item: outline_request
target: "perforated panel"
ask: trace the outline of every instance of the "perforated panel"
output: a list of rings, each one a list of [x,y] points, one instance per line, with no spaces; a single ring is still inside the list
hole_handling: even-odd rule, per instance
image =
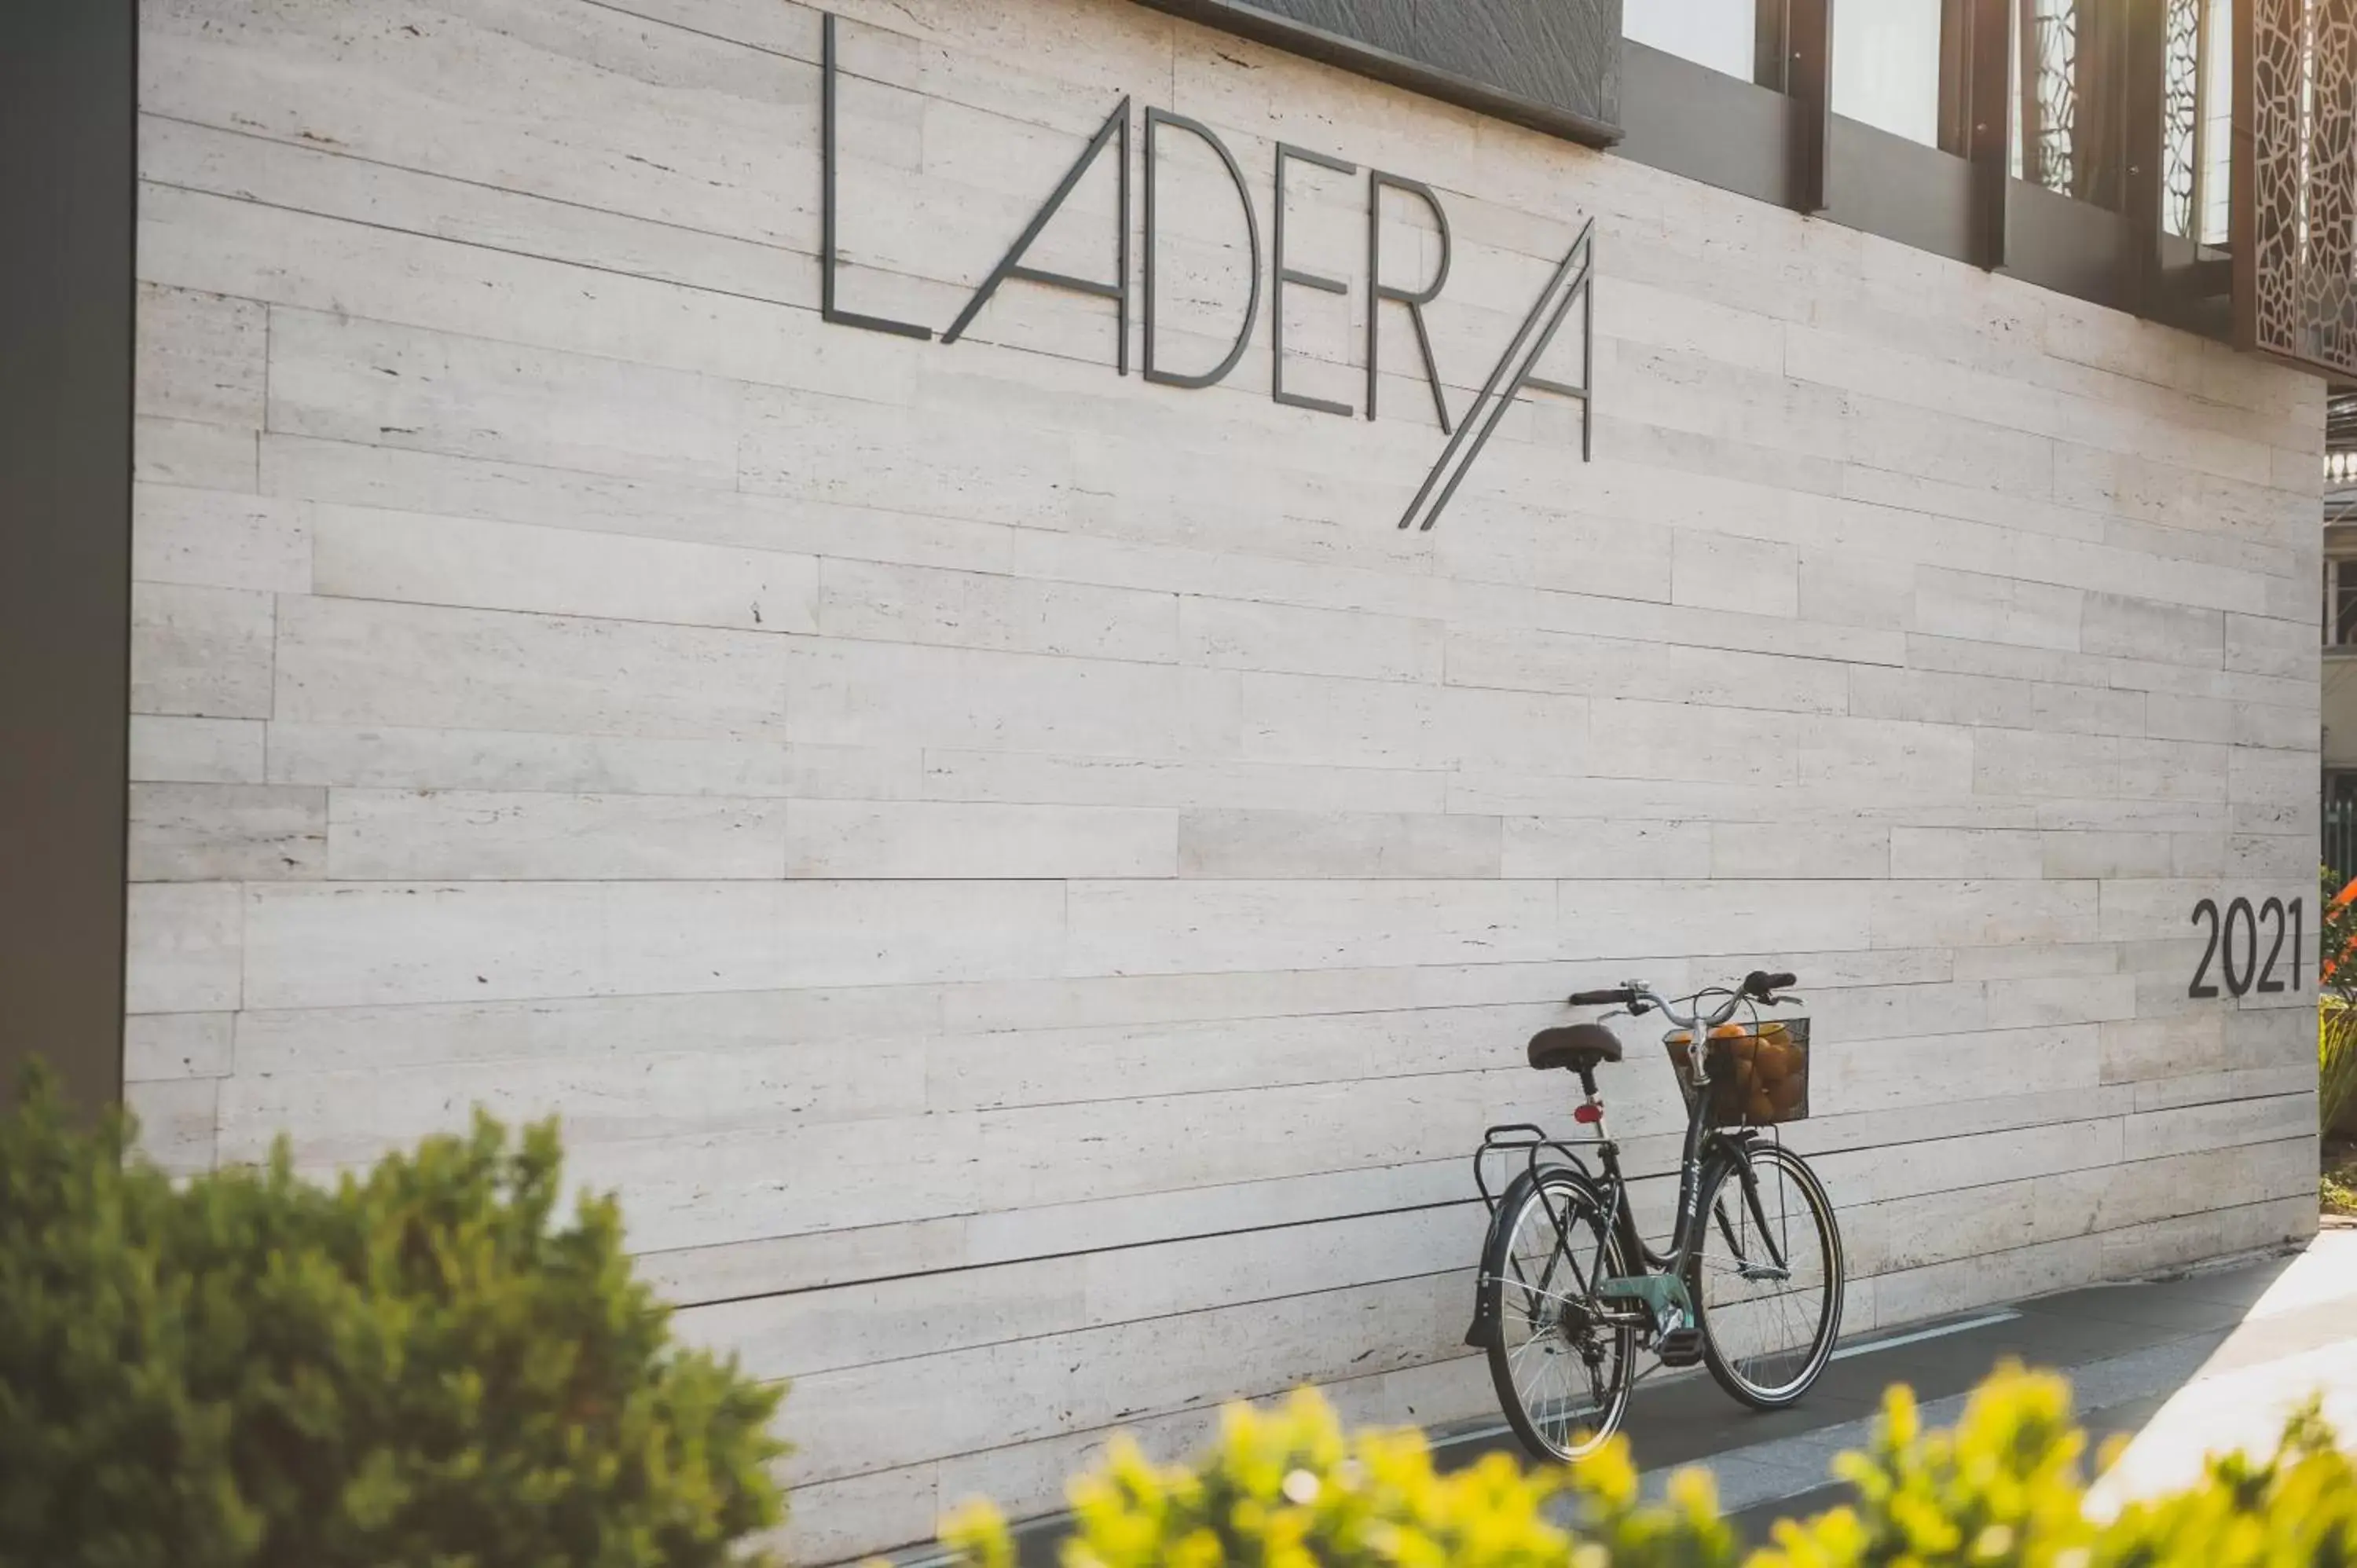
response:
[[[2237,142],[2248,175],[2238,192],[2237,272],[2238,316],[2246,345],[2343,376],[2357,375],[2357,0],[2244,0],[2249,10],[2240,34],[2245,58],[2237,113],[2247,131]]]

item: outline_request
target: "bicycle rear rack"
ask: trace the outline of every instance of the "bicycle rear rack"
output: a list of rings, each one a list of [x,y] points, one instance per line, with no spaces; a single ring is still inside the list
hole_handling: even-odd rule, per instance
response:
[[[1491,1126],[1485,1130],[1484,1138],[1474,1157],[1476,1183],[1488,1212],[1494,1216],[1503,1195],[1502,1188],[1493,1193],[1486,1175],[1486,1162],[1494,1155],[1509,1158],[1516,1152],[1525,1153],[1525,1171],[1535,1172],[1542,1151],[1553,1150],[1585,1179],[1595,1179],[1575,1148],[1552,1136],[1535,1123],[1514,1123]]]

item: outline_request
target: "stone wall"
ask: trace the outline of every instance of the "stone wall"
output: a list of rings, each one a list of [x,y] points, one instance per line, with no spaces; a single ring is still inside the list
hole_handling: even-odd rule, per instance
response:
[[[1460,1342],[1480,1225],[1467,1159],[1485,1123],[1567,1113],[1566,1086],[1522,1067],[1522,1041],[1575,985],[1706,983],[1763,962],[1802,972],[1817,1037],[1813,1120],[1793,1130],[1843,1206],[1853,1331],[2302,1235],[2314,1226],[2312,961],[2278,993],[2191,999],[2202,900],[2314,897],[2319,386],[2196,339],[1318,68],[1113,0],[843,0],[840,308],[944,329],[1123,98],[1196,119],[1238,159],[1265,252],[1251,346],[1225,382],[1199,392],[1116,373],[1112,302],[1012,280],[953,346],[821,319],[820,12],[776,0],[148,0],[144,27],[129,1075],[151,1147],[180,1170],[258,1158],[282,1132],[306,1169],[343,1167],[467,1116],[562,1114],[578,1176],[621,1192],[634,1244],[695,1336],[786,1378],[800,1561],[911,1540],[969,1491],[1039,1508],[1118,1423],[1178,1445],[1226,1398],[1321,1381],[1353,1417],[1448,1423],[1494,1408]],[[1579,405],[1543,392],[1514,406],[1433,530],[1394,527],[1444,446],[1405,307],[1383,307],[1381,418],[1363,418],[1368,168],[1429,183],[1450,225],[1450,279],[1426,318],[1459,420],[1586,220],[1597,222],[1593,345],[1575,310],[1544,371],[1570,381],[1593,347],[1594,461],[1579,461]],[[1178,372],[1216,364],[1251,289],[1237,192],[1202,141],[1165,125],[1157,199],[1159,359]],[[1289,161],[1286,264],[1348,285],[1285,289],[1286,388],[1358,410],[1343,418],[1270,399],[1270,192],[1278,140],[1355,166]],[[1669,1070],[1634,1027],[1608,1090],[1639,1168],[1665,1167],[1678,1115]],[[1110,279],[1119,230],[1108,152],[1027,259]],[[1383,203],[1385,282],[1416,288],[1441,254],[1430,210],[1395,190]]]

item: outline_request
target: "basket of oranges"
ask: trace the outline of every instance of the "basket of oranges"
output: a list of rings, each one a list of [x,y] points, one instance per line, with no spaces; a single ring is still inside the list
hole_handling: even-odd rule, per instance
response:
[[[1709,1124],[1723,1127],[1760,1127],[1803,1120],[1808,1114],[1809,1020],[1801,1018],[1720,1026],[1712,1031],[1705,1046],[1706,1085],[1695,1082],[1687,1033],[1679,1030],[1665,1036],[1664,1045],[1690,1108],[1699,1093],[1706,1092]]]

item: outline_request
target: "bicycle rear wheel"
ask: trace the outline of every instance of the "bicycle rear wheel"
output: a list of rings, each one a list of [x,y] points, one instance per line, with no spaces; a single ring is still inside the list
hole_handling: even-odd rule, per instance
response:
[[[1688,1282],[1709,1370],[1729,1395],[1758,1409],[1783,1408],[1803,1396],[1829,1362],[1838,1331],[1846,1283],[1846,1261],[1831,1201],[1814,1174],[1799,1155],[1774,1143],[1752,1144],[1744,1157],[1715,1163],[1700,1197],[1706,1230],[1689,1267]]]
[[[1568,1462],[1589,1455],[1617,1430],[1625,1413],[1633,1378],[1631,1328],[1605,1320],[1612,1308],[1594,1295],[1598,1280],[1627,1273],[1619,1244],[1587,1186],[1566,1169],[1552,1169],[1510,1193],[1485,1260],[1482,1283],[1487,1318],[1496,1326],[1488,1342],[1489,1363],[1498,1397],[1513,1432],[1534,1456]]]

